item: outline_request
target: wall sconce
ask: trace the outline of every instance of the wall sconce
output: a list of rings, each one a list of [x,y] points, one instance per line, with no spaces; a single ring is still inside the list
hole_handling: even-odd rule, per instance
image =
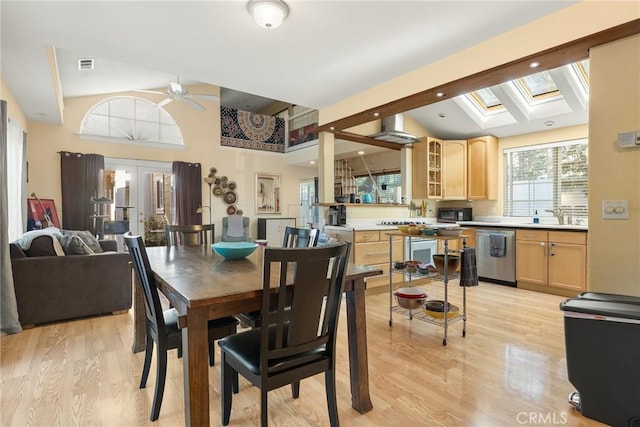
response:
[[[248,4],[248,10],[258,25],[264,28],[269,29],[277,28],[284,20],[287,16],[289,10],[287,4],[281,0],[251,0]]]

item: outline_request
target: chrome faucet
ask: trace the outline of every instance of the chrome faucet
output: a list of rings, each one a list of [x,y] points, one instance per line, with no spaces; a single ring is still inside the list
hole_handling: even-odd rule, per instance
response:
[[[559,225],[563,225],[564,223],[564,213],[563,209],[559,208],[555,208],[557,209],[546,209],[545,212],[549,212],[551,213],[557,218]]]

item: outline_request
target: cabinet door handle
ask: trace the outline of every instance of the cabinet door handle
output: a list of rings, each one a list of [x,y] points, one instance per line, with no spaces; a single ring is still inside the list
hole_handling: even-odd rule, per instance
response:
[[[389,252],[387,251],[383,251],[385,252],[370,252],[364,255],[367,256],[373,256],[384,255],[388,255]]]
[[[546,246],[545,242],[540,242],[540,246],[542,246],[543,250],[544,256],[548,256],[547,250],[547,246]]]

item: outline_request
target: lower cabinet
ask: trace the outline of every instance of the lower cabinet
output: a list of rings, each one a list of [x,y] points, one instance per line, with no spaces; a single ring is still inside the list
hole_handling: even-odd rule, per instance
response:
[[[542,291],[560,295],[571,296],[586,290],[587,232],[570,232],[531,230],[516,230],[516,279],[520,288]]]
[[[333,237],[340,241],[350,240],[353,244],[351,252],[352,260],[355,264],[366,265],[379,268],[384,271],[383,275],[366,278],[367,289],[380,288],[388,292],[389,280],[389,241],[385,231],[373,230],[341,230],[337,231],[333,230],[327,231],[328,237]],[[392,243],[393,255],[400,261],[404,252],[403,246],[402,236],[394,236]],[[393,284],[403,281],[402,275],[392,275]]]
[[[284,237],[284,231],[287,226],[296,227],[296,218],[258,218],[258,239],[266,239],[269,245],[277,247],[282,245]]]

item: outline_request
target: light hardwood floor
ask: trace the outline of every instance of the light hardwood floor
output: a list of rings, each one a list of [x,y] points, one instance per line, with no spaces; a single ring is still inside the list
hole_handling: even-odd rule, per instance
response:
[[[567,394],[575,389],[567,381],[562,314],[557,305],[565,298],[485,283],[467,290],[467,337],[461,337],[462,323],[450,325],[448,346],[442,346],[443,328],[395,315],[392,328],[388,325],[389,315],[388,293],[372,294],[367,297],[368,358],[373,411],[363,415],[351,409],[349,385],[345,315],[341,316],[338,356],[337,389],[340,421],[343,426],[503,426],[534,425],[597,426],[601,424],[583,417],[567,403]],[[1,387],[0,426],[178,426],[184,424],[182,363],[172,351],[169,357],[166,389],[159,420],[155,423],[149,422],[155,376],[155,359],[146,390],[138,389],[144,353],[131,354],[132,317],[130,313],[92,318],[35,327],[22,333],[1,338]],[[327,426],[328,420],[324,387],[324,377],[320,375],[303,381],[299,400],[292,400],[288,386],[269,393],[269,419],[272,426]],[[234,398],[230,425],[250,426],[259,424],[259,393],[241,379],[241,390]],[[219,359],[209,373],[212,425],[219,425]],[[461,306],[461,288],[453,283],[449,286],[451,302]],[[424,285],[431,298],[441,299],[442,284]]]

